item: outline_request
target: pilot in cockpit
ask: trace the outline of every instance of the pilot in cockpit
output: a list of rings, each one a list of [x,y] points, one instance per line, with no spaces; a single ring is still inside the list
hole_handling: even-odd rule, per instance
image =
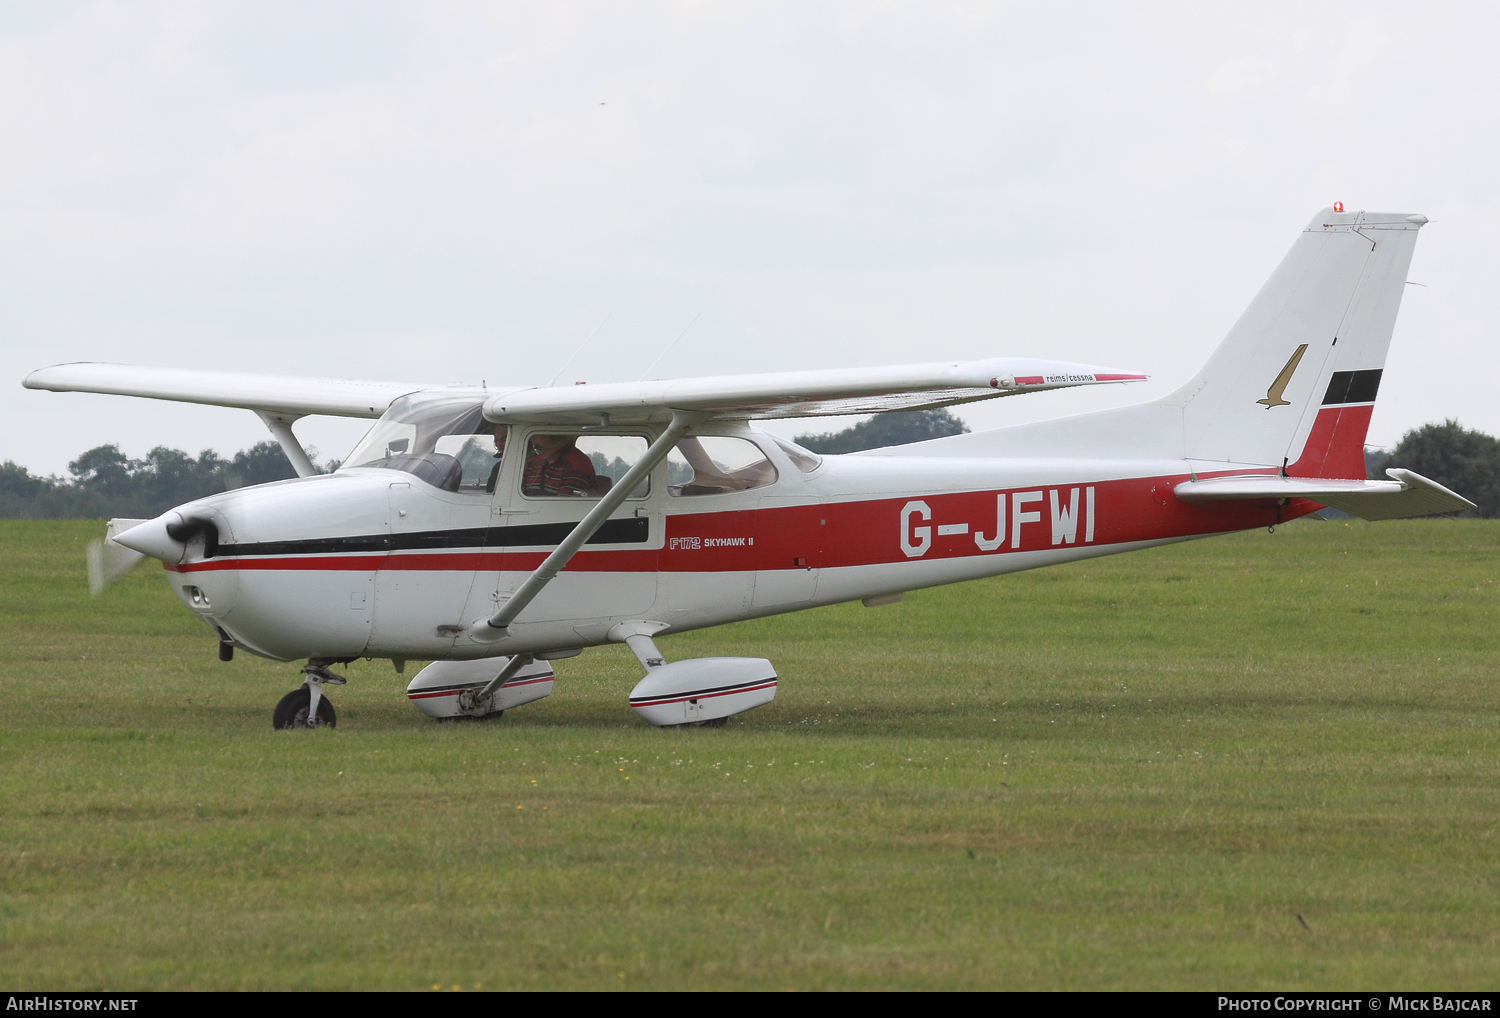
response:
[[[500,423],[494,425],[493,430],[495,445],[495,463],[488,476],[485,490],[489,493],[494,493],[502,464],[509,428],[508,424]]]
[[[522,493],[531,496],[575,496],[590,497],[597,494],[598,482],[593,464],[589,457],[575,447],[576,435],[532,434],[531,439],[531,454],[523,469]]]

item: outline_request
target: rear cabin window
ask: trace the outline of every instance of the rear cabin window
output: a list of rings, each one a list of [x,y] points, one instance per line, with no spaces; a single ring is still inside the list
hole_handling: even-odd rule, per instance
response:
[[[774,441],[802,473],[810,473],[822,465],[822,457],[788,440],[776,435],[767,433],[767,437]]]
[[[779,478],[775,467],[754,442],[739,438],[706,436],[685,438],[668,454],[669,494],[676,497],[687,497],[731,493],[773,484]]]

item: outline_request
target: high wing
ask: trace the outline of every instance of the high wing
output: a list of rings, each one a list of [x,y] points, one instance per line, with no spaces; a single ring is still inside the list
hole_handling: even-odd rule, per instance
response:
[[[1388,481],[1284,477],[1276,474],[1220,477],[1180,483],[1174,488],[1177,498],[1191,502],[1230,500],[1300,498],[1319,503],[1367,520],[1373,521],[1421,516],[1476,508],[1475,504],[1431,480],[1408,470],[1387,469]]]
[[[755,419],[824,416],[933,408],[1016,394],[1074,386],[1146,380],[1144,374],[1072,363],[1020,358],[998,358],[967,362],[945,362],[882,367],[789,372],[514,390],[491,397],[485,404],[485,417],[491,420],[569,423],[604,418],[620,423],[665,422],[677,411],[717,419]]]
[[[189,369],[152,367],[96,362],[80,362],[53,366],[30,373],[22,383],[26,388],[135,396],[248,409],[265,414],[294,418],[310,415],[328,415],[378,419],[397,397],[424,388],[421,384],[330,379]]]
[[[491,389],[484,415],[491,420],[592,423],[605,414],[619,423],[666,422],[675,411],[722,419],[789,418],[931,408],[1063,387],[1146,380],[1147,375],[1073,363],[1023,358],[998,358],[976,361],[710,377],[692,379],[554,387]],[[26,376],[25,388],[137,396],[248,409],[286,423],[308,414],[377,418],[400,396],[430,387],[423,384],[332,379],[85,362],[45,367]]]

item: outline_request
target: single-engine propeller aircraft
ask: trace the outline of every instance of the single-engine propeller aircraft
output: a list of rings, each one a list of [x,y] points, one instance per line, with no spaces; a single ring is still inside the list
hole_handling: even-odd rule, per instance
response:
[[[563,387],[441,387],[88,363],[43,368],[24,379],[28,388],[128,395],[245,408],[261,416],[301,476],[197,499],[149,521],[113,520],[91,563],[99,581],[148,556],[162,560],[175,595],[211,629],[227,662],[237,648],[275,660],[306,659],[305,683],[274,708],[276,728],[336,723],[323,685],[344,682],[329,667],[361,657],[432,660],[408,685],[409,699],[432,718],[492,716],[551,693],[554,661],[609,642],[625,642],[646,671],[628,702],[655,726],[713,724],[773,699],[778,678],[769,660],[713,657],[665,663],[655,636],[856,599],[871,607],[897,601],[905,591],[1286,522],[1329,506],[1373,521],[1472,508],[1470,501],[1406,469],[1367,481],[1362,447],[1423,215],[1345,212],[1339,204],[1317,214],[1200,372],[1172,395],[1140,405],[863,453],[821,457],[753,426],[756,420],[938,407],[1067,387],[1143,380],[1138,372],[1022,358]],[[318,475],[291,429],[300,417],[320,414],[379,419],[335,473]]]

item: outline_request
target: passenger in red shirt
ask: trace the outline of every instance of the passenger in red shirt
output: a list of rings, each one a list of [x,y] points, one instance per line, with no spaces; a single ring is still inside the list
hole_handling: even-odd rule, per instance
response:
[[[524,495],[539,496],[580,496],[591,497],[596,494],[597,480],[592,461],[575,446],[576,436],[536,434],[531,436],[532,454],[524,465],[522,489]]]

